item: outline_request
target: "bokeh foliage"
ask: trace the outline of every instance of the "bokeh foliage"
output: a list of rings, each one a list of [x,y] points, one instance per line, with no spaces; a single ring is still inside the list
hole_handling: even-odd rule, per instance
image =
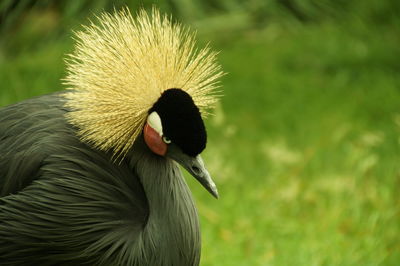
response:
[[[400,1],[290,0],[215,0],[193,1],[187,0],[151,1],[32,1],[1,0],[0,5],[0,106],[64,88],[59,80],[64,76],[63,56],[73,50],[72,32],[100,12],[128,5],[133,12],[140,7],[150,8],[154,5],[197,30],[201,44],[211,41],[211,46],[220,51],[219,58],[227,74],[222,81],[224,96],[214,116],[208,120],[209,142],[204,155],[206,162],[220,189],[221,199],[215,202],[191,177],[187,177],[196,199],[202,221],[203,235],[203,252],[202,265],[398,265],[400,258],[400,129]]]

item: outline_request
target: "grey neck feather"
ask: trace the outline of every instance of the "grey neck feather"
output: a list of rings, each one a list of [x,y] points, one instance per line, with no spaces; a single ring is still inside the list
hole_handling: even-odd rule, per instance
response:
[[[177,164],[170,159],[155,155],[149,150],[141,137],[139,137],[133,148],[134,152],[131,158],[131,165],[139,177],[145,191],[149,206],[150,211],[147,223],[142,235],[143,248],[141,253],[149,263],[149,265],[198,265],[200,258],[200,251],[201,247],[199,221],[196,209],[194,205],[190,191]],[[163,261],[159,261],[158,258],[163,258]]]

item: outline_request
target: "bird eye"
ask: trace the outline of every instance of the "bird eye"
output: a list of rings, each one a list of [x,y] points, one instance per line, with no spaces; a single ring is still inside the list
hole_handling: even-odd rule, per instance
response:
[[[162,139],[166,144],[170,144],[171,142],[171,141],[168,137],[164,136],[163,135]]]

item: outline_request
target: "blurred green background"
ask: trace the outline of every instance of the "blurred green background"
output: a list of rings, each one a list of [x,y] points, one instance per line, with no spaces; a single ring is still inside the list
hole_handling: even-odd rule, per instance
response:
[[[187,177],[199,207],[203,234],[203,265],[400,265],[400,0],[375,1],[313,0],[218,0],[118,1],[34,1],[0,0],[0,107],[31,97],[63,89],[60,80],[65,74],[63,56],[73,50],[72,30],[78,30],[98,13],[127,5],[134,14],[139,7],[150,8],[153,4],[197,31],[200,45],[210,41],[213,48],[220,51],[219,60],[227,74],[222,81],[224,96],[213,117],[208,120],[209,142],[204,155],[207,164],[219,187],[221,197],[217,202],[191,178]]]

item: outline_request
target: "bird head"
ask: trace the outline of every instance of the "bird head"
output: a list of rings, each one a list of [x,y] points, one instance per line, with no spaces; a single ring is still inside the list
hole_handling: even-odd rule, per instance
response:
[[[218,193],[216,187],[204,165],[200,153],[206,148],[207,135],[200,111],[189,94],[180,89],[173,88],[165,91],[150,110],[143,132],[145,142],[151,151],[160,156],[165,156],[174,160],[180,164],[200,182],[214,197],[218,197]]]
[[[171,158],[180,164],[188,171],[214,196],[219,196],[215,186],[199,154],[206,148],[207,136],[203,120],[207,115],[209,109],[214,107],[217,100],[218,79],[224,74],[216,60],[216,53],[211,51],[208,46],[200,50],[195,47],[195,35],[179,24],[171,22],[169,17],[161,15],[155,7],[150,14],[142,9],[134,19],[127,8],[112,14],[104,13],[98,17],[98,24],[94,23],[77,32],[75,50],[67,59],[67,76],[64,80],[68,90],[64,95],[66,102],[66,107],[70,110],[66,115],[67,120],[76,127],[80,139],[98,149],[112,153],[115,160],[123,160],[126,155],[134,149],[134,144],[138,137],[143,135],[144,140],[148,147],[155,155]]]

